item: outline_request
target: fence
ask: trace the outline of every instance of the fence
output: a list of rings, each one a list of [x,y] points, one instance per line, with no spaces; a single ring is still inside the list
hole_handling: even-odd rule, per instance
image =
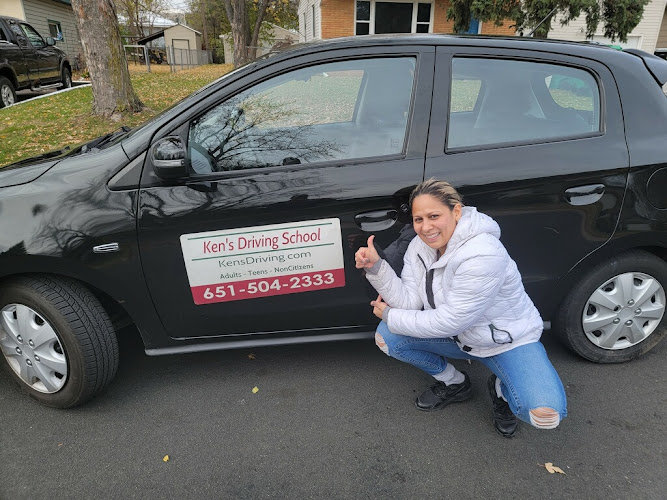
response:
[[[147,72],[154,70],[159,67],[161,71],[166,71],[168,66],[170,72],[176,72],[180,70],[193,68],[202,65],[213,63],[213,56],[212,51],[183,49],[174,48],[173,46],[154,48],[148,47],[144,45],[124,45],[125,53],[128,66],[144,67]]]

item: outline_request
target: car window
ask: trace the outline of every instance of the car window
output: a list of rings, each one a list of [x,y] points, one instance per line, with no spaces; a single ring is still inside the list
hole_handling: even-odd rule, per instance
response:
[[[585,70],[552,64],[522,61],[475,58],[454,58],[452,65],[452,78],[448,130],[447,149],[521,142],[537,142],[585,135],[600,131],[600,94],[596,79]]]
[[[34,47],[44,47],[45,44],[41,36],[30,26],[25,24],[20,24],[21,28],[30,42]]]
[[[412,94],[415,65],[414,57],[355,60],[321,64],[289,72],[262,82],[226,100],[192,122],[189,130],[188,153],[192,168],[198,174],[252,168],[400,154],[403,150]]]

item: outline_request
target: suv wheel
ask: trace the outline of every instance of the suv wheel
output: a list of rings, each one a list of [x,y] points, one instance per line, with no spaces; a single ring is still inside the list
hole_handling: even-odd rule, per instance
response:
[[[90,399],[107,385],[114,377],[118,364],[118,345],[109,317],[95,296],[87,289],[73,280],[39,276],[32,278],[19,278],[0,289],[0,348],[4,356],[5,365],[14,380],[31,396],[47,406],[67,408],[79,405]]]
[[[561,306],[556,319],[556,328],[564,341],[576,353],[589,360],[602,363],[613,363],[631,360],[650,350],[666,335],[666,315],[667,263],[652,254],[641,251],[633,251],[597,266],[583,276]]]
[[[62,76],[61,80],[63,89],[64,88],[71,88],[72,86],[72,81],[71,74],[70,70],[66,67],[63,67],[62,72]]]
[[[16,102],[16,94],[13,86],[10,80],[5,77],[0,77],[0,109],[11,105]]]

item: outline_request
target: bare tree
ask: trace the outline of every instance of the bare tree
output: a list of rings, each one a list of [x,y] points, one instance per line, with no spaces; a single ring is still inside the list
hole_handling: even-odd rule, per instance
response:
[[[84,53],[92,84],[93,96],[93,113],[101,116],[119,118],[121,113],[140,111],[144,106],[135,93],[131,82],[117,20],[117,14],[113,0],[72,0],[72,6],[76,17]]]

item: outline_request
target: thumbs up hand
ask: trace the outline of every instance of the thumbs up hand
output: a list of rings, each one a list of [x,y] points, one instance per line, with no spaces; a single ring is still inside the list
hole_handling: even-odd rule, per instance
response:
[[[356,268],[360,269],[365,268],[371,268],[380,258],[375,248],[373,243],[374,239],[374,234],[368,237],[367,247],[360,247],[355,254],[355,264]]]

